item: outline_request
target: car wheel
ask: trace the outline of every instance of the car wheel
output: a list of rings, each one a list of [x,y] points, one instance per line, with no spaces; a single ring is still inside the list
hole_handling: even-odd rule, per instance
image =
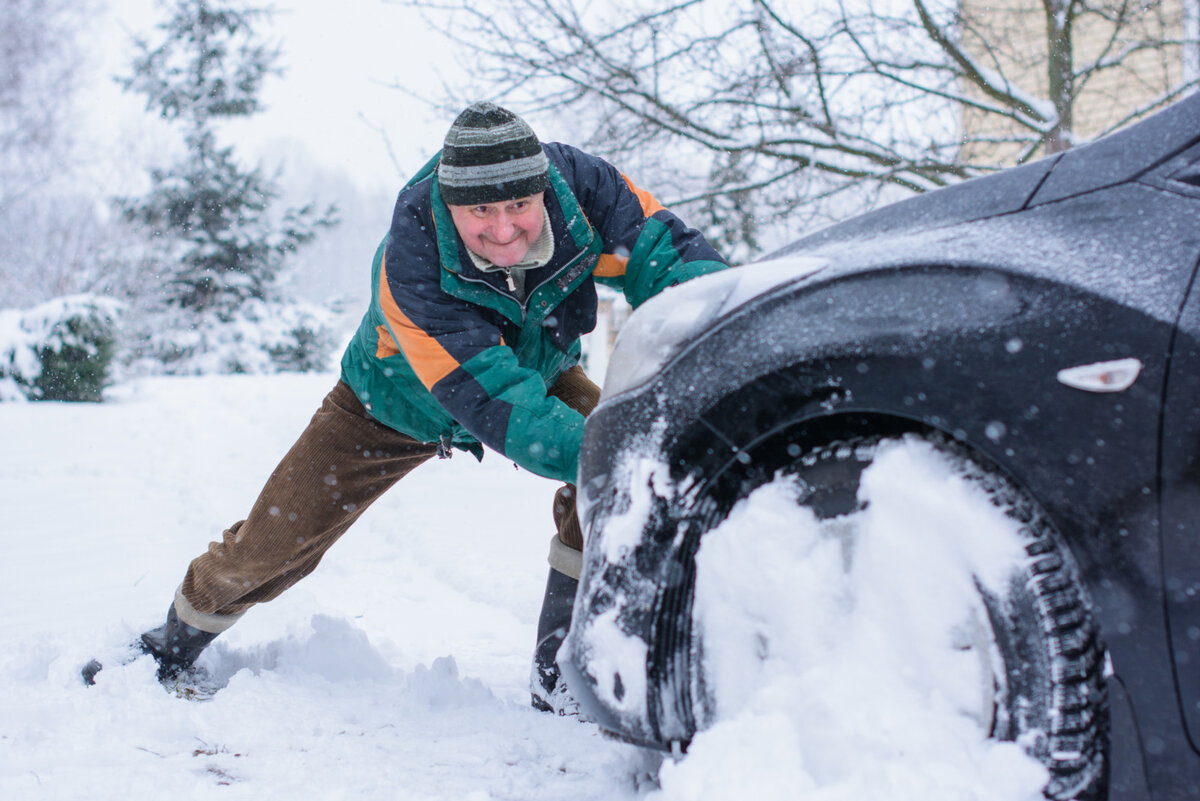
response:
[[[967,611],[953,647],[978,654],[982,680],[979,701],[967,712],[991,738],[1019,743],[1048,769],[1050,779],[1043,792],[1051,799],[1098,799],[1104,796],[1107,779],[1107,701],[1104,686],[1105,657],[1089,602],[1072,557],[1052,523],[1031,496],[1002,475],[971,460],[957,444],[937,439],[934,443],[966,478],[984,489],[992,502],[1018,523],[1025,558],[1010,578],[1006,593],[992,593],[976,578],[977,606]],[[799,488],[798,500],[826,522],[859,510],[859,480],[885,440],[864,436],[805,450],[777,442],[754,453],[754,478],[725,476],[713,484],[742,499],[766,481],[789,477]],[[698,632],[693,632],[691,694],[696,703],[694,716],[703,728],[712,723],[717,710],[701,673],[704,645]],[[719,523],[720,512],[692,531],[708,530]],[[783,467],[762,469],[773,457]],[[716,506],[728,510],[728,502]]]

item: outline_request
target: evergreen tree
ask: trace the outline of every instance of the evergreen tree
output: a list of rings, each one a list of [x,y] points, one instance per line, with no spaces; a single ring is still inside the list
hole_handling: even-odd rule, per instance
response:
[[[277,73],[278,50],[261,42],[252,26],[267,15],[266,9],[235,6],[235,0],[168,0],[169,19],[159,27],[163,37],[157,47],[139,39],[132,75],[120,81],[126,90],[145,94],[148,109],[181,130],[186,156],[174,165],[150,171],[151,189],[143,197],[118,201],[123,217],[148,232],[161,249],[161,285],[156,302],[160,312],[173,316],[168,325],[151,326],[154,342],[142,355],[168,363],[168,372],[235,371],[273,369],[245,349],[295,354],[295,343],[254,336],[251,332],[268,316],[263,308],[277,310],[286,319],[304,320],[301,329],[314,323],[312,309],[298,313],[280,285],[296,249],[314,239],[320,229],[336,224],[334,206],[319,214],[311,204],[273,216],[272,203],[279,194],[274,181],[259,168],[245,169],[234,156],[233,147],[219,144],[217,130],[220,122],[252,115],[261,110],[258,94],[265,77]],[[332,346],[328,334],[298,329],[287,336],[307,344],[300,350]],[[297,363],[320,362],[310,356],[273,367],[294,370]],[[214,359],[212,351],[220,346],[238,351]],[[220,330],[233,325],[235,333]]]

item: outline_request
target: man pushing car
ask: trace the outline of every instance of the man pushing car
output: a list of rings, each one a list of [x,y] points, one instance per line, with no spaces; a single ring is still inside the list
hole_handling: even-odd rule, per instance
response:
[[[482,458],[484,445],[534,473],[564,483],[554,496],[550,570],[538,627],[531,686],[534,707],[564,713],[574,704],[560,679],[554,657],[570,622],[584,542],[576,512],[574,490],[584,418],[598,402],[599,390],[580,367],[580,337],[595,328],[598,282],[620,289],[634,307],[668,287],[728,266],[703,237],[603,160],[561,143],[541,143],[522,118],[492,103],[474,103],[458,116],[446,135],[443,149],[398,194],[390,229],[373,258],[371,303],[342,359],[340,379],[269,478],[247,516],[191,562],[162,625],[142,635],[138,647],[159,662],[158,679],[169,685],[189,683],[202,650],[253,606],[275,598],[314,570],[327,550],[379,496],[425,460],[463,450]],[[95,660],[83,669],[90,684],[101,666]]]

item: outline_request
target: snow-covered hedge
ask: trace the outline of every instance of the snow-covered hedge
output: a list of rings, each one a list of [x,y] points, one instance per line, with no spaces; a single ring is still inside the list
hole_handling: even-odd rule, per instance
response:
[[[93,295],[76,295],[57,298],[28,310],[0,310],[0,402],[33,400],[100,401],[114,366],[122,367],[122,376],[303,372],[332,370],[334,351],[341,337],[337,314],[316,304],[250,301],[239,306],[233,319],[175,311],[140,314],[111,299]]]
[[[54,299],[28,310],[0,310],[0,401],[48,400],[63,401],[101,401],[116,347],[116,327],[122,306],[117,301],[93,295],[74,295]]]
[[[180,310],[159,313],[146,318],[141,331],[131,332],[128,362],[132,374],[139,375],[188,375],[245,373],[256,374],[332,370],[331,357],[340,337],[332,311],[311,303],[285,302],[266,303],[257,299],[242,303],[226,320],[214,313],[200,315]]]

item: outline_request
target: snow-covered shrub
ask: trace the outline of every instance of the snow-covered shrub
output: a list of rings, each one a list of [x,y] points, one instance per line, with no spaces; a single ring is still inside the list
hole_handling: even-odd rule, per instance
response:
[[[131,338],[128,360],[133,374],[200,375],[205,374],[302,372],[332,369],[331,357],[339,339],[334,313],[314,304],[301,302],[267,302],[251,300],[241,304],[233,313],[222,316],[175,309],[151,315]]]
[[[121,308],[120,304],[110,299],[92,295],[75,295],[57,298],[25,311],[0,310],[0,401],[30,400],[81,401],[102,401],[116,345],[116,327]]]
[[[284,307],[274,309],[274,322],[278,327],[270,343],[265,343],[273,363],[279,372],[305,372],[327,370],[331,368],[330,358],[339,339],[335,326],[336,315],[329,310],[309,303],[297,302]]]

